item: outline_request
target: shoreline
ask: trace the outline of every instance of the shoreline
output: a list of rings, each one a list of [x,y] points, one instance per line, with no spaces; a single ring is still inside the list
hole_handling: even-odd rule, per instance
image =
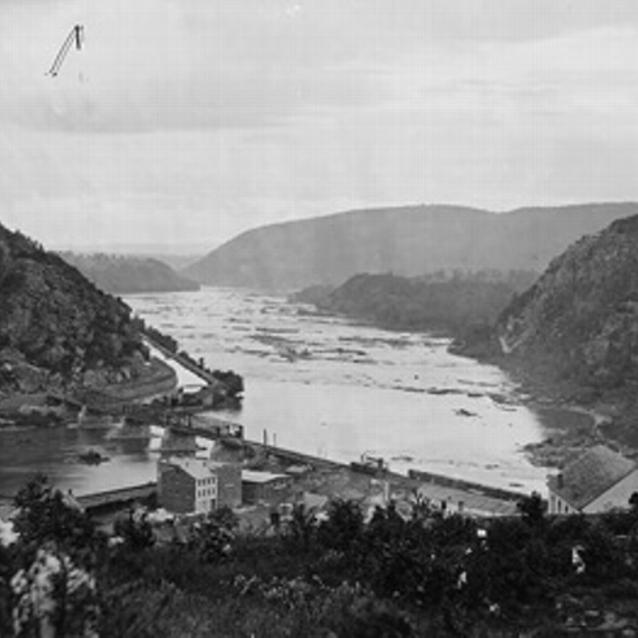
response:
[[[583,389],[566,383],[554,383],[550,380],[543,381],[538,374],[516,362],[504,360],[502,356],[496,357],[484,357],[465,354],[456,350],[454,354],[467,357],[479,362],[496,366],[517,385],[515,395],[520,404],[531,410],[537,417],[546,433],[543,440],[537,443],[528,443],[522,447],[522,451],[533,465],[539,467],[558,468],[569,462],[594,445],[603,444],[631,456],[636,454],[635,450],[604,433],[604,428],[612,422],[612,417],[594,402],[580,402],[573,396]]]
[[[534,467],[558,468],[595,444],[605,444],[626,453],[636,454],[635,450],[604,434],[603,427],[611,423],[611,417],[595,406],[588,406],[574,399],[575,395],[582,394],[584,389],[568,384],[542,380],[542,375],[516,361],[507,360],[501,355],[494,356],[485,351],[479,353],[460,347],[452,330],[435,329],[427,330],[388,325],[368,318],[351,314],[330,312],[311,303],[317,314],[340,317],[356,324],[371,326],[391,332],[407,332],[449,338],[448,353],[470,359],[482,364],[493,365],[509,377],[516,387],[512,395],[517,403],[533,412],[538,419],[544,431],[543,441],[522,445],[521,452]]]

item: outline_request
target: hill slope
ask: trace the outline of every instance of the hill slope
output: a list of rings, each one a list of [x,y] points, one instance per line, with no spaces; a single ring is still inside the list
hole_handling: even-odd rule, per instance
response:
[[[389,274],[370,275],[366,274],[356,275],[335,289],[313,286],[291,296],[292,300],[314,304],[318,309],[369,321],[388,329],[436,331],[457,337],[480,327],[488,329],[517,292],[525,289],[537,277],[532,273],[516,271],[506,276],[490,277],[490,273],[482,272],[457,277],[438,279],[433,277],[407,278]]]
[[[613,404],[615,411],[627,421],[638,415],[638,215],[616,221],[600,233],[582,238],[552,262],[545,272],[533,286],[513,301],[502,314],[496,331],[506,361],[519,361],[538,375],[572,384],[592,399]],[[633,428],[635,437],[638,444],[638,428]]]
[[[564,374],[575,375],[582,381],[605,389],[627,383],[638,383],[638,216],[619,220],[597,235],[583,237],[553,262],[533,286],[515,300],[504,312],[499,320],[498,333],[507,354],[540,357],[557,362]]]
[[[199,284],[177,273],[168,265],[156,259],[130,256],[108,255],[99,253],[87,255],[68,252],[64,252],[59,255],[66,261],[78,269],[90,280],[103,290],[115,294],[126,294],[130,293],[187,291],[198,290]]]
[[[317,284],[339,284],[355,274],[391,272],[398,275],[417,276],[440,269],[515,269],[540,271],[572,242],[585,233],[597,232],[615,219],[638,213],[638,204],[597,204],[551,208],[526,208],[503,214],[496,214],[477,209],[453,206],[421,206],[354,211],[323,217],[279,224],[254,229],[236,237],[185,269],[183,273],[204,284],[233,285],[286,290]]]
[[[0,396],[20,392],[35,392],[53,387],[60,389],[90,385],[96,387],[144,375],[146,352],[140,337],[138,327],[131,318],[128,306],[111,296],[100,291],[79,272],[55,254],[49,253],[21,234],[12,232],[0,226]]]

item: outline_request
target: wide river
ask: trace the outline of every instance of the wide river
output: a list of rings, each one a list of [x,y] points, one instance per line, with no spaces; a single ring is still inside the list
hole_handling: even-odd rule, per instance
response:
[[[178,338],[181,347],[196,357],[203,357],[208,367],[234,370],[244,376],[246,388],[242,411],[219,415],[243,423],[247,438],[261,441],[266,429],[269,441],[284,447],[343,461],[355,460],[364,452],[383,456],[396,471],[419,468],[499,486],[543,490],[545,470],[531,465],[521,451],[523,445],[543,439],[543,429],[536,415],[516,401],[514,384],[498,368],[447,353],[448,340],[417,333],[391,332],[333,317],[317,316],[307,306],[287,303],[285,299],[236,289],[205,288],[198,292],[136,295],[125,298],[136,313],[161,330]],[[56,484],[83,493],[154,479],[157,441],[108,441],[105,431],[69,429],[33,430],[0,433],[0,496],[13,493],[36,470],[44,471]],[[87,466],[79,462],[76,454],[89,448],[103,449],[111,460],[99,466]]]

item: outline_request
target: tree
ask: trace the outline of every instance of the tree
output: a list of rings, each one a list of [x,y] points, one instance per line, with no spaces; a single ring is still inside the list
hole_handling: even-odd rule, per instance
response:
[[[531,527],[535,528],[539,528],[543,526],[545,522],[545,515],[547,508],[547,503],[544,501],[539,493],[534,491],[529,497],[526,497],[517,503],[517,508],[521,515],[524,522]]]
[[[54,544],[57,549],[65,552],[84,565],[91,565],[94,560],[94,553],[105,544],[105,536],[98,532],[94,523],[73,500],[51,486],[44,475],[38,475],[19,491],[15,498],[15,502],[18,512],[14,518],[15,531],[20,535],[22,545],[33,553],[38,548],[47,543]]]
[[[328,519],[321,524],[319,529],[320,539],[325,546],[336,550],[345,551],[352,548],[357,541],[361,539],[364,527],[363,515],[357,502],[338,499],[331,502],[329,506]]]

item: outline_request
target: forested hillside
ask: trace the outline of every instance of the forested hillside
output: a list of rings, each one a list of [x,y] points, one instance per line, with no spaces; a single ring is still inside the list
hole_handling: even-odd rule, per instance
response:
[[[150,292],[160,292],[191,291],[199,289],[199,284],[179,274],[168,265],[156,259],[130,256],[110,255],[99,253],[87,255],[69,252],[63,252],[59,255],[66,261],[74,266],[101,289],[112,294],[124,294]]]
[[[501,315],[496,331],[505,361],[520,361],[539,374],[580,387],[591,400],[611,402],[619,416],[617,426],[624,430],[624,438],[638,444],[638,429],[635,425],[638,407],[638,215],[613,222],[601,233],[582,238],[554,261],[532,287],[513,301]]]
[[[51,385],[83,384],[90,376],[94,382],[117,381],[134,373],[146,356],[138,329],[131,317],[130,310],[123,302],[99,290],[78,271],[57,255],[45,251],[37,244],[18,232],[11,232],[0,225],[0,392],[35,391]]]
[[[549,208],[527,208],[499,214],[467,207],[437,205],[361,210],[256,228],[242,234],[216,249],[182,271],[189,277],[205,284],[239,286],[289,291],[315,284],[338,285],[355,274],[364,273],[376,274],[390,272],[402,276],[419,276],[441,269],[484,270],[534,270],[540,273],[552,259],[583,234],[596,232],[618,218],[638,213],[638,205],[609,203]]]
[[[311,287],[292,296],[292,300],[312,303],[320,310],[366,320],[389,329],[437,331],[458,337],[469,330],[475,330],[491,326],[516,293],[525,289],[535,278],[535,272],[513,271],[506,273],[495,271],[482,271],[474,273],[457,272],[449,275],[442,271],[431,276],[418,278],[407,278],[389,274],[376,275],[364,274],[356,275],[337,288]]]

